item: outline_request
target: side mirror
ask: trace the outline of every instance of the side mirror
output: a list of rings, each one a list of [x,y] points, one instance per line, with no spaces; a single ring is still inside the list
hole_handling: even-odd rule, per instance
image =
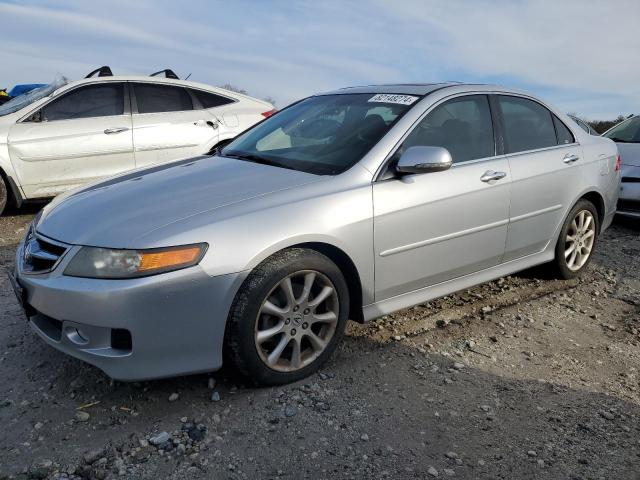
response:
[[[403,174],[417,174],[443,171],[448,169],[452,166],[453,162],[450,152],[446,149],[442,147],[430,146],[415,146],[407,149],[401,156],[396,167],[397,172]]]

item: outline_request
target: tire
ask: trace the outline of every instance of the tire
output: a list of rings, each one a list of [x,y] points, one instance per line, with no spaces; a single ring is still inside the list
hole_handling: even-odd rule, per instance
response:
[[[590,263],[596,246],[600,229],[599,217],[595,206],[589,201],[582,199],[576,203],[567,216],[559,235],[555,250],[555,258],[549,265],[552,275],[557,278],[564,279],[570,279],[579,275]],[[580,228],[580,215],[582,215],[587,225]],[[580,232],[576,231],[577,226]]]
[[[8,191],[7,186],[3,177],[0,174],[0,216],[3,213],[8,203]]]
[[[330,356],[343,336],[349,312],[349,298],[348,287],[341,271],[328,257],[316,251],[300,248],[291,248],[274,254],[255,268],[244,281],[236,296],[230,311],[225,336],[225,349],[228,356],[243,375],[257,385],[278,385],[297,381],[315,372]]]

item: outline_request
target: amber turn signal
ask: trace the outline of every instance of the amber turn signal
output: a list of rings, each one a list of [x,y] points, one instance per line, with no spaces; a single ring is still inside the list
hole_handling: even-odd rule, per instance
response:
[[[141,257],[140,264],[138,268],[138,272],[153,270],[173,268],[191,264],[195,262],[201,254],[202,250],[200,246],[191,246],[177,249],[148,253],[141,252]]]

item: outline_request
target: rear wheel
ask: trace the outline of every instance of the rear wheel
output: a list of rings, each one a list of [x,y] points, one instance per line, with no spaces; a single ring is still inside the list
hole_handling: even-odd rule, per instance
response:
[[[572,209],[566,219],[559,237],[555,252],[555,258],[551,265],[555,276],[565,279],[575,278],[589,263],[596,245],[599,231],[599,223],[597,210],[593,204],[586,200],[580,200]]]
[[[267,385],[283,384],[301,379],[316,371],[329,357],[342,337],[346,323],[349,309],[348,287],[340,270],[329,258],[315,251],[305,249],[293,248],[276,254],[258,266],[243,283],[230,312],[225,344],[231,358],[242,373],[256,383]]]

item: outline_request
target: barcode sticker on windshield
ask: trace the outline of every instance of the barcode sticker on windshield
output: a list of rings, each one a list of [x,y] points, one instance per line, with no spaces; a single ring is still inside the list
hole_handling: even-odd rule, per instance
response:
[[[406,105],[410,105],[414,103],[419,97],[409,95],[389,94],[376,94],[375,96],[368,100],[368,102],[385,103],[390,103]]]

